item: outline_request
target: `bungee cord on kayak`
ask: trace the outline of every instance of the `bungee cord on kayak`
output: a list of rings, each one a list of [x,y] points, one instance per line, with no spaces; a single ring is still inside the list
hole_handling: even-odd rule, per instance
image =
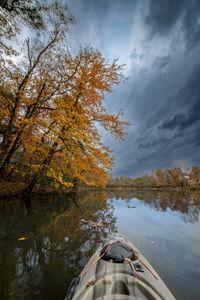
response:
[[[165,284],[147,260],[130,240],[116,232],[108,237],[98,248],[79,276],[74,278],[71,283],[65,300],[120,300],[135,300],[139,299],[144,300],[176,300]]]
[[[157,276],[154,273],[143,261],[139,256],[137,256],[133,249],[126,244],[123,243],[119,241],[115,241],[113,242],[108,245],[107,246],[105,250],[99,257],[96,261],[92,263],[82,275],[83,278],[89,270],[101,259],[102,259],[109,249],[113,244],[120,244],[124,246],[130,250],[133,254],[134,256],[132,260],[133,261],[138,259],[151,273],[155,278],[157,280],[158,280]]]

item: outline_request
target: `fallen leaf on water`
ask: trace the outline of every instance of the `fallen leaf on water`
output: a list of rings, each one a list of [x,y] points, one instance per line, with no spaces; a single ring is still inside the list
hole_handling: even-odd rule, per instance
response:
[[[90,220],[81,219],[80,221],[83,223],[85,223],[92,227],[99,227],[97,226],[101,227],[106,225],[106,223],[102,222],[94,222]]]
[[[26,237],[25,237],[18,238],[19,241],[24,240],[26,240]]]
[[[79,220],[82,222],[88,222],[84,219]]]

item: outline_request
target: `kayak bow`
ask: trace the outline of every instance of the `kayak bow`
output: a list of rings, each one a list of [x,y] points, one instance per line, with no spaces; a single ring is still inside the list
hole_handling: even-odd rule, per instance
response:
[[[146,300],[150,299],[153,300],[176,300],[167,287],[153,268],[149,263],[129,240],[115,232],[108,238],[103,245],[99,247],[95,253],[91,258],[81,273],[79,277],[73,279],[68,290],[65,300],[95,300],[121,300],[128,299],[137,300],[135,299]]]

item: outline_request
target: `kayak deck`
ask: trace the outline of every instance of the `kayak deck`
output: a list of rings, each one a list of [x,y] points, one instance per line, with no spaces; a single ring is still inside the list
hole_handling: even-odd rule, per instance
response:
[[[175,300],[174,296],[171,293],[154,269],[130,241],[124,237],[121,236],[117,233],[111,235],[109,239],[107,239],[103,245],[98,248],[85,267],[78,278],[73,281],[68,291],[68,294],[65,300],[79,300],[77,299],[88,300],[93,299],[97,300],[128,299],[133,300],[137,299],[146,300],[150,299],[155,300],[159,300],[163,299],[170,300]],[[120,258],[120,254],[117,248],[119,244],[123,247],[122,251],[126,257],[129,249],[134,255],[124,259],[122,254]],[[111,249],[111,245],[113,245],[113,250]],[[108,254],[106,258],[105,252]],[[112,254],[115,252],[116,255]]]

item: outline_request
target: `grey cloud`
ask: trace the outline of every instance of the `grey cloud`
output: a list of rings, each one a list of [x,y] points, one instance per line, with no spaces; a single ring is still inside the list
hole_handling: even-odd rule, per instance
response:
[[[199,20],[200,16],[200,1],[198,0],[189,1],[187,0],[178,1],[170,0],[159,0],[161,1],[154,0],[150,0],[148,13],[145,18],[145,22],[149,29],[151,36],[153,36],[156,34],[161,35],[167,35],[171,33],[171,31],[179,20],[182,24],[181,28],[184,36],[186,49],[190,49],[198,44],[200,37],[200,24]]]
[[[165,144],[167,142],[169,142],[169,139],[166,137],[163,136],[161,137],[154,138],[150,137],[151,140],[147,139],[149,140],[143,141],[138,145],[138,149],[145,149],[145,148],[149,149],[150,147],[154,147],[158,145]]]
[[[190,1],[194,3],[188,10],[184,17],[183,21],[183,25],[185,41],[187,50],[192,48],[198,44],[199,44],[200,40],[200,1]]]
[[[173,119],[163,121],[161,125],[157,128],[162,129],[175,129],[176,127],[180,127],[181,125],[183,126],[186,121],[187,118],[185,114],[184,113],[180,113],[176,115],[172,118]]]
[[[135,48],[131,51],[130,58],[134,60],[135,59],[137,59],[142,60],[144,57],[144,55],[139,53],[138,52],[136,48]]]
[[[119,160],[118,165],[116,168],[115,175],[118,176],[125,174],[129,175],[130,176],[139,176],[150,170],[154,168],[166,168],[171,166],[176,158],[177,158],[170,149],[164,144],[165,145],[160,145],[160,147],[156,150],[151,151],[150,148],[148,151],[144,152],[144,151],[139,154],[138,153],[136,158],[133,153],[133,155],[126,156],[126,159]],[[164,155],[165,159],[162,159]],[[122,170],[123,168],[123,172],[122,174]]]
[[[71,9],[75,16],[77,24],[78,25],[76,34],[80,36],[82,33],[87,32],[89,27],[94,27],[102,44],[109,42],[107,39],[111,30],[116,31],[116,35],[111,38],[118,39],[122,33],[120,31],[124,30],[129,31],[125,28],[130,25],[132,21],[134,16],[134,12],[138,4],[138,0],[134,1],[130,0],[126,0],[124,5],[120,0],[103,0],[99,1],[89,0],[69,0],[69,5]],[[124,33],[123,31],[123,35],[126,36]]]
[[[172,119],[163,121],[163,122],[159,127],[159,129],[173,129],[177,128],[183,130],[188,127],[194,125],[194,123],[199,122],[200,122],[200,102],[199,102],[194,105],[193,108],[186,113],[182,113],[175,115]],[[199,100],[200,101],[200,98]]]
[[[127,160],[122,160],[121,163],[119,163],[115,171],[115,176],[127,175],[132,176],[135,174],[135,176],[138,176],[145,172],[147,170],[151,168],[151,163],[154,159],[155,154],[153,153],[151,154],[149,154],[136,160],[134,160],[134,156],[132,155],[125,159]],[[121,171],[123,168],[123,174]],[[128,160],[128,164],[127,162]]]
[[[172,59],[170,55],[166,55],[168,56],[158,57],[154,60],[153,67],[160,69],[164,68],[164,67],[170,63],[171,63]]]
[[[200,126],[199,124],[196,128],[196,130],[191,130],[189,134],[186,136],[185,141],[183,140],[185,139],[181,139],[180,142],[181,142],[181,146],[189,145],[187,146],[192,147],[193,147],[193,145],[196,151],[196,153],[199,153],[200,149],[199,148],[200,144],[199,140],[200,142]],[[184,143],[182,142],[184,141]]]
[[[200,146],[200,136],[198,140],[195,144],[196,146]]]
[[[199,85],[200,79],[200,64],[193,69],[187,83],[183,89],[179,92],[177,94],[174,98],[173,101],[179,101],[184,104],[185,108],[183,109],[186,111],[175,113],[173,116],[166,120],[162,121],[158,128],[161,129],[168,129],[172,130],[176,128],[180,130],[185,130],[185,129],[198,123],[200,124],[200,83]]]
[[[146,24],[149,26],[151,34],[153,35],[157,33],[161,35],[165,35],[169,33],[172,28],[176,23],[183,12],[187,1],[162,0],[156,1],[158,0],[150,0],[149,5],[149,10],[147,15],[145,19]]]

